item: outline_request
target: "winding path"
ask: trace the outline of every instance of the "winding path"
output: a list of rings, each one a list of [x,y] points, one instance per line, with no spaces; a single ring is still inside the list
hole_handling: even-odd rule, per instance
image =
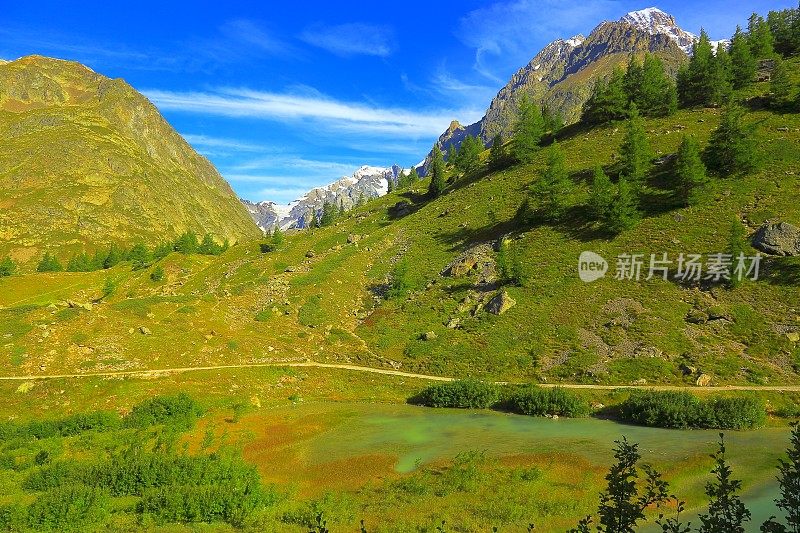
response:
[[[103,372],[4,376],[0,376],[0,381],[20,381],[100,377],[155,376],[203,371],[261,368],[300,367],[325,368],[345,370],[441,382],[449,382],[457,378],[414,373],[391,369],[385,369],[346,364],[325,363],[310,361],[258,363],[208,366],[182,367],[160,369],[115,371]],[[696,387],[675,385],[625,385],[565,384],[539,384],[544,387],[553,387],[557,386],[571,389],[612,390],[621,388],[659,390],[682,390],[689,389],[707,391],[761,391],[784,392],[800,392],[800,385],[772,385],[768,386],[752,385],[739,385]],[[496,382],[500,384],[507,384],[510,382]]]

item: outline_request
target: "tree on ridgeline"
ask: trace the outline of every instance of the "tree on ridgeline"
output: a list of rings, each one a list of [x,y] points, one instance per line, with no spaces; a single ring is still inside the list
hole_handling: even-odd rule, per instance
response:
[[[196,254],[199,246],[197,234],[192,231],[188,230],[178,237],[174,245],[174,251],[186,255]]]
[[[684,206],[688,206],[695,205],[698,201],[698,195],[699,191],[708,181],[705,165],[702,163],[701,152],[697,140],[692,136],[686,135],[683,139],[677,154],[674,176],[675,178],[675,186],[677,194]]]
[[[408,183],[413,186],[415,184],[420,180],[420,177],[418,172],[416,166],[412,166],[408,175]]]
[[[319,219],[319,226],[324,227],[331,226],[336,220],[338,216],[338,209],[335,203],[331,203],[326,200],[323,204],[322,213]],[[389,185],[393,184],[393,179],[389,178],[388,181]]]
[[[629,106],[630,102],[636,105],[642,116],[661,117],[673,114],[677,108],[677,91],[674,83],[669,78],[665,72],[663,62],[655,56],[647,53],[641,63],[635,56],[631,58],[625,75],[623,79],[623,86]]]
[[[319,226],[316,209],[312,208],[311,212],[311,216],[310,220],[308,224],[308,229],[312,230],[318,228]]]
[[[709,499],[708,512],[699,516],[701,524],[698,533],[745,533],[744,523],[750,520],[751,513],[741,501],[737,493],[741,491],[742,482],[733,478],[732,470],[726,459],[726,449],[724,441],[724,436],[721,432],[717,452],[711,455],[715,465],[711,473],[716,477],[713,481],[707,483],[705,492]]]
[[[745,113],[743,108],[736,104],[730,104],[722,114],[720,125],[713,131],[709,142],[703,154],[704,161],[709,170],[723,177],[747,174],[758,168],[758,155],[755,134],[755,125],[744,124],[743,120]]]
[[[529,163],[533,161],[540,149],[540,144],[544,131],[544,121],[542,116],[540,107],[533,102],[527,95],[523,95],[520,102],[512,140],[512,153],[516,160],[522,163]]]
[[[757,59],[773,58],[774,54],[774,39],[767,21],[756,13],[753,13],[748,20],[748,25],[747,40],[753,56]]]
[[[701,36],[693,45],[693,52],[689,62],[679,70],[677,78],[677,88],[679,104],[684,107],[720,105],[725,102],[730,95],[731,88],[730,81],[729,59],[723,47],[719,47],[715,56],[709,37],[705,30],[701,30]]]
[[[437,198],[442,194],[447,184],[445,172],[445,165],[442,153],[438,145],[438,144],[434,145],[432,158],[430,166],[431,180],[428,190],[428,193],[431,198]]]
[[[746,36],[738,25],[729,46],[729,55],[731,60],[732,70],[732,80],[733,88],[737,89],[741,89],[750,85],[754,81],[757,69],[757,62],[752,53],[750,45]]]

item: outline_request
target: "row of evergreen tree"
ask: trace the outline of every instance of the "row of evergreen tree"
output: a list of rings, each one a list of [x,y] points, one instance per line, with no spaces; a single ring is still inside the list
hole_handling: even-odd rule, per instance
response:
[[[187,231],[173,242],[166,242],[156,245],[151,249],[142,243],[135,244],[130,249],[126,249],[116,244],[111,244],[108,249],[97,249],[93,256],[83,251],[74,255],[68,260],[66,268],[55,255],[46,252],[37,266],[37,272],[88,272],[112,268],[122,262],[130,262],[134,269],[139,269],[163,258],[173,252],[177,252],[186,255],[198,254],[203,255],[219,255],[229,248],[229,243],[226,238],[221,244],[210,234],[205,234],[201,241],[193,231]]]

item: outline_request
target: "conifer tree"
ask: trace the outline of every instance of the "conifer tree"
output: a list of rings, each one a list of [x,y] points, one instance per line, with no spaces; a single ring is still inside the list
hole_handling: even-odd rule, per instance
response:
[[[685,206],[695,205],[698,200],[698,191],[708,180],[705,166],[702,161],[699,146],[697,140],[692,136],[684,136],[676,158],[675,167],[675,174],[676,190],[677,194]]]
[[[675,85],[666,75],[663,63],[658,57],[647,53],[640,68],[640,85],[629,94],[631,101],[636,104],[643,116],[661,117],[673,114],[677,108],[677,91]]]
[[[59,272],[63,270],[63,267],[56,257],[46,252],[42,259],[37,266],[37,272]]]
[[[614,201],[615,193],[614,186],[600,165],[595,167],[589,198],[589,209],[594,219],[600,221],[607,221]]]
[[[133,269],[136,270],[143,268],[148,265],[151,259],[151,254],[147,247],[141,243],[136,243],[127,254],[127,260],[131,261]],[[189,237],[193,237],[195,246],[192,252],[182,252],[175,247],[175,251],[182,253],[195,253],[197,247],[196,236],[192,232]],[[190,248],[191,245],[191,241],[188,237],[185,242]]]
[[[512,152],[516,160],[523,163],[531,163],[540,149],[540,142],[544,133],[544,123],[540,107],[533,102],[527,95],[524,95],[520,101],[516,124],[514,128],[514,135],[512,139]]]
[[[753,56],[757,59],[764,59],[774,57],[774,39],[769,26],[763,18],[754,12],[748,20],[748,32],[747,39]]]
[[[564,126],[564,118],[562,113],[547,106],[543,106],[542,111],[545,132],[548,132],[554,135],[560,131]]]
[[[493,171],[501,169],[508,163],[508,155],[507,150],[503,143],[502,137],[500,133],[498,133],[493,138],[487,162],[488,169]]]
[[[271,240],[274,245],[281,245],[284,241],[284,234],[279,225],[276,223],[271,236]]]
[[[729,48],[729,52],[732,68],[732,80],[734,89],[741,89],[751,84],[755,78],[757,67],[757,63],[752,54],[751,49],[746,36],[738,25],[733,36]]]
[[[726,449],[724,441],[724,435],[720,432],[720,440],[717,452],[711,456],[715,464],[712,473],[715,477],[714,481],[707,483],[706,488],[706,494],[710,499],[707,514],[701,514],[699,518],[701,523],[699,533],[745,533],[744,523],[750,520],[750,512],[741,501],[737,494],[741,489],[741,481],[733,478],[732,471],[726,460]]]
[[[565,166],[565,160],[563,152],[557,142],[554,142],[548,153],[548,166],[542,177],[534,185],[533,191],[535,198],[538,202],[542,213],[547,220],[556,221],[564,214],[572,184]]]
[[[412,185],[419,181],[420,179],[416,166],[412,166],[410,172],[408,176],[408,181],[410,185]]]
[[[757,147],[754,135],[754,126],[743,124],[744,111],[741,107],[731,103],[723,113],[719,127],[712,133],[709,143],[704,152],[704,160],[708,169],[723,177],[731,175],[746,174],[755,170],[758,166]]]
[[[776,58],[771,77],[770,87],[771,97],[771,106],[776,109],[788,109],[793,103],[793,96],[794,88],[786,62],[780,58]]]
[[[459,171],[465,174],[476,170],[480,164],[480,154],[484,149],[482,142],[476,137],[468,134],[463,140],[458,153],[458,157],[455,164],[455,168]]]
[[[121,262],[124,256],[124,252],[119,246],[115,244],[111,244],[108,252],[104,260],[103,268],[107,269],[112,268]]]
[[[621,167],[621,173],[637,193],[643,186],[651,166],[652,153],[644,127],[644,122],[640,116],[636,105],[632,104],[629,111],[629,118],[626,125],[626,134],[620,149]]]
[[[335,221],[337,214],[336,204],[325,201],[322,208],[322,213],[319,219],[319,227],[326,227],[332,225]],[[394,182],[390,177],[388,182],[390,185]]]
[[[625,75],[621,69],[615,68],[610,78],[606,81],[599,80],[593,88],[591,96],[584,106],[581,120],[588,124],[602,124],[611,121],[624,119],[627,115],[629,99],[626,93],[624,80]]]
[[[450,166],[454,168],[456,167],[459,156],[459,147],[454,141],[447,150],[447,154],[446,163]]]
[[[95,269],[92,258],[87,253],[82,251],[82,252],[76,254],[69,259],[66,271],[69,272],[89,272]]]
[[[319,226],[316,209],[312,209],[311,214],[311,218],[308,225],[308,229],[312,230],[318,228]]]
[[[711,104],[718,105],[722,105],[730,101],[733,91],[733,67],[730,55],[726,47],[718,46],[715,58],[715,67],[712,80],[713,88]]]
[[[679,103],[684,107],[718,105],[723,103],[730,94],[730,61],[723,47],[719,47],[715,57],[708,34],[702,29],[700,39],[694,43],[692,56],[688,64],[679,70],[677,87]]]
[[[97,249],[94,254],[91,260],[91,271],[99,270],[103,269],[104,265],[107,255],[108,254],[100,249]]]
[[[431,181],[429,186],[428,193],[431,198],[435,198],[441,195],[446,187],[445,166],[442,153],[438,145],[438,144],[434,145],[432,158],[430,166],[431,177]]]
[[[0,262],[0,278],[5,277],[11,276],[15,273],[17,269],[16,265],[10,256],[5,256]]]
[[[360,207],[366,204],[366,200],[364,195],[362,191],[359,195],[359,196],[356,203],[356,207]]]
[[[197,235],[192,231],[190,230],[183,233],[176,241],[174,247],[174,251],[186,255],[196,254],[199,245]]]
[[[780,459],[778,480],[780,492],[780,497],[775,500],[776,507],[784,511],[786,525],[776,522],[773,516],[761,527],[762,532],[787,533],[800,533],[800,424],[794,421],[790,437],[790,446],[787,451],[787,460]]]
[[[796,9],[787,9],[779,11],[770,11],[767,18],[767,23],[774,40],[774,51],[784,57],[788,57],[800,52],[800,6]]]
[[[392,177],[388,177],[390,178],[387,178],[387,194],[393,192],[395,187],[394,185],[394,181]]]

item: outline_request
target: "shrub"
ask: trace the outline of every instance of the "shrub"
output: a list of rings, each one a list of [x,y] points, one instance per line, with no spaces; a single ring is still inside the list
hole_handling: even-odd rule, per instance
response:
[[[202,415],[202,410],[196,402],[185,393],[178,393],[173,395],[157,396],[134,406],[131,412],[126,416],[124,421],[126,426],[139,428],[162,424],[186,428],[193,427],[196,419]]]
[[[49,254],[50,253],[45,253],[42,259],[37,266],[37,272],[59,272],[63,270],[63,267],[56,257]]]
[[[164,268],[159,265],[153,269],[153,270],[150,275],[150,277],[151,281],[155,282],[159,282],[163,280],[164,278]]]
[[[459,380],[432,385],[423,390],[418,397],[413,400],[430,407],[437,407],[466,408],[477,409],[491,407],[499,401],[499,388],[496,384],[470,379],[465,380]]]
[[[26,423],[14,422],[0,422],[0,441],[7,441],[15,438],[40,440],[45,438],[74,436],[86,431],[106,431],[118,428],[120,424],[120,418],[113,412],[101,412],[78,414],[55,420],[39,420]]]
[[[572,392],[560,387],[546,388],[531,385],[514,392],[509,399],[509,405],[513,411],[530,416],[536,416],[555,415],[575,418],[587,416],[590,411],[588,403]]]
[[[7,277],[13,275],[16,271],[17,267],[13,260],[9,256],[5,256],[0,262],[0,277]]]
[[[741,429],[754,428],[764,424],[766,417],[766,412],[763,404],[751,397],[736,397],[715,399],[704,401],[689,392],[681,391],[636,391],[621,405],[619,413],[621,420],[647,426],[684,429],[689,428]]]
[[[31,528],[37,531],[51,530],[60,531],[85,531],[88,525],[95,524],[103,520],[107,515],[110,502],[107,492],[95,488],[77,485],[58,488],[40,495],[28,509],[28,522]]]
[[[260,250],[261,254],[268,253],[275,251],[276,247],[274,244],[266,243],[260,243],[259,248],[260,246]]]

